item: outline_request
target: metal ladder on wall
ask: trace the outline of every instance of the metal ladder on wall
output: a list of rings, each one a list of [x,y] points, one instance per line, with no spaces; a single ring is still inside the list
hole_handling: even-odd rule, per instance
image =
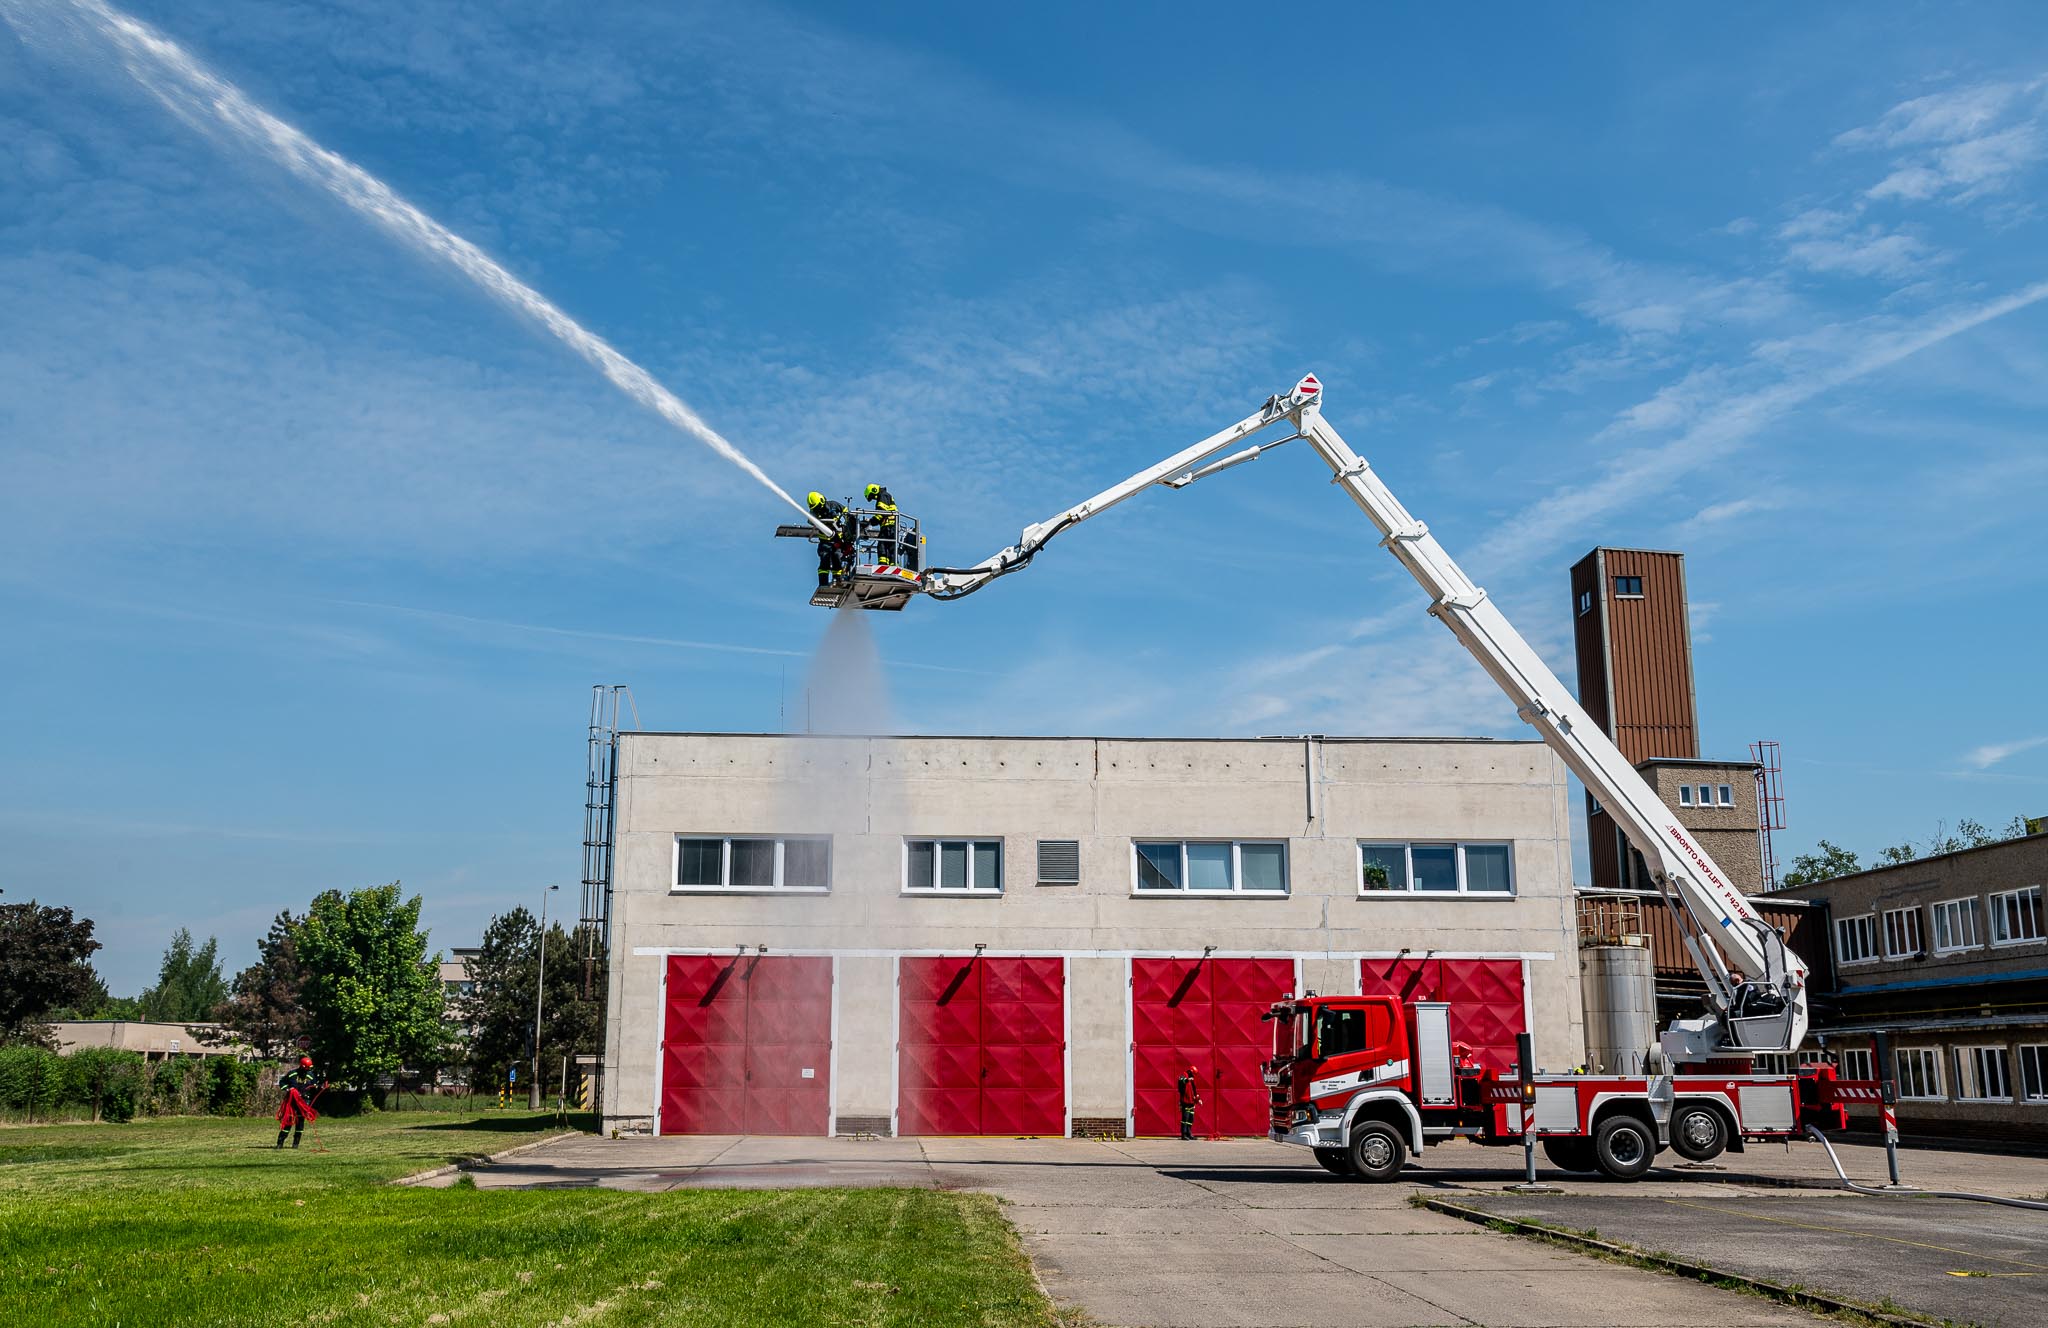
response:
[[[587,734],[581,913],[578,927],[583,936],[583,994],[586,999],[604,995],[593,990],[608,959],[616,827],[617,745],[622,705],[636,731],[641,726],[629,686],[617,684],[593,686]],[[602,1111],[602,1080],[588,1108]]]

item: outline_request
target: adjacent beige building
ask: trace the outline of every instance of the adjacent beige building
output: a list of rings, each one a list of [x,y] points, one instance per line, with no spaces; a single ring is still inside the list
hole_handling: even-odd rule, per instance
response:
[[[669,1132],[1161,1133],[1174,1077],[1192,1069],[1206,1086],[1199,1128],[1210,1134],[1263,1133],[1264,1095],[1256,1070],[1271,1041],[1257,1014],[1280,993],[1385,991],[1454,1002],[1461,1037],[1498,1063],[1526,1027],[1545,1067],[1566,1068],[1583,1057],[1565,769],[1541,743],[1448,739],[1291,738],[1223,740],[822,736],[621,732],[603,1115],[608,1126]]]

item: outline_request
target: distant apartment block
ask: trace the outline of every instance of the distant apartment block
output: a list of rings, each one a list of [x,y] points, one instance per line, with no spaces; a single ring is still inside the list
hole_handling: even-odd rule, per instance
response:
[[[1826,903],[1832,948],[1832,972],[1816,971],[1814,1047],[1802,1059],[1832,1058],[1849,1077],[1870,1077],[1877,1068],[1875,1034],[1888,1036],[1902,1132],[2048,1140],[2048,912],[2044,912],[2044,888],[2048,888],[2048,833],[2034,835],[1777,891],[1771,899],[1802,898]]]

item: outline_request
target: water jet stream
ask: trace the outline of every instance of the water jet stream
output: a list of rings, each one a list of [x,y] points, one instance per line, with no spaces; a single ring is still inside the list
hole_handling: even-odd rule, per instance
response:
[[[146,24],[95,0],[68,0],[75,12],[116,48],[129,75],[173,113],[200,130],[218,129],[324,191],[418,250],[449,263],[494,297],[538,324],[593,365],[618,388],[747,473],[824,532],[824,527],[755,463],[649,373],[514,276],[470,242],[441,225],[369,173],[258,106],[237,87],[207,70],[180,45]],[[25,30],[19,0],[0,0],[0,8],[18,30]]]

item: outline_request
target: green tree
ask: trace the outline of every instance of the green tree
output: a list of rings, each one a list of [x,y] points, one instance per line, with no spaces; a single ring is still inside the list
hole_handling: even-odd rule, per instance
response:
[[[296,956],[301,968],[301,998],[315,1055],[332,1080],[364,1087],[379,1076],[422,1065],[435,1057],[442,1042],[442,990],[437,976],[438,955],[428,955],[426,934],[419,929],[420,897],[402,899],[398,881],[344,893],[332,889],[316,897],[295,935]]]
[[[286,1057],[294,1050],[297,1038],[308,1031],[302,1000],[303,971],[298,956],[299,932],[305,922],[286,909],[276,916],[267,935],[258,941],[259,961],[235,976],[230,997],[217,1011],[217,1017],[227,1029],[267,1057]]]
[[[1791,867],[1782,877],[1783,886],[1789,887],[1831,879],[1862,870],[1856,854],[1822,838],[1814,851],[1795,856]]]
[[[76,1005],[90,994],[97,979],[87,960],[101,946],[92,936],[94,923],[89,919],[75,918],[70,908],[42,906],[33,900],[23,904],[0,905],[0,1043],[18,1042],[50,1045],[45,1022],[52,1009]]]
[[[467,970],[474,987],[457,1011],[473,1032],[468,1047],[471,1085],[482,1092],[502,1085],[508,1064],[517,1063],[524,1084],[532,1058],[536,981],[539,974],[538,926],[533,914],[520,907],[492,919]],[[583,960],[589,938],[588,929],[580,926],[571,932],[555,924],[548,927],[545,993],[541,1013],[541,1063],[544,1085],[558,1083],[562,1058],[601,1051],[606,983],[601,964],[592,972],[589,997],[585,996]]]
[[[143,1018],[153,1022],[193,1022],[209,1020],[229,992],[219,962],[217,938],[209,937],[204,946],[196,947],[188,929],[181,927],[175,934],[161,961],[158,983],[143,992],[139,1002]]]
[[[1895,866],[1915,861],[1919,853],[1909,841],[1881,849],[1878,854],[1876,866]]]

